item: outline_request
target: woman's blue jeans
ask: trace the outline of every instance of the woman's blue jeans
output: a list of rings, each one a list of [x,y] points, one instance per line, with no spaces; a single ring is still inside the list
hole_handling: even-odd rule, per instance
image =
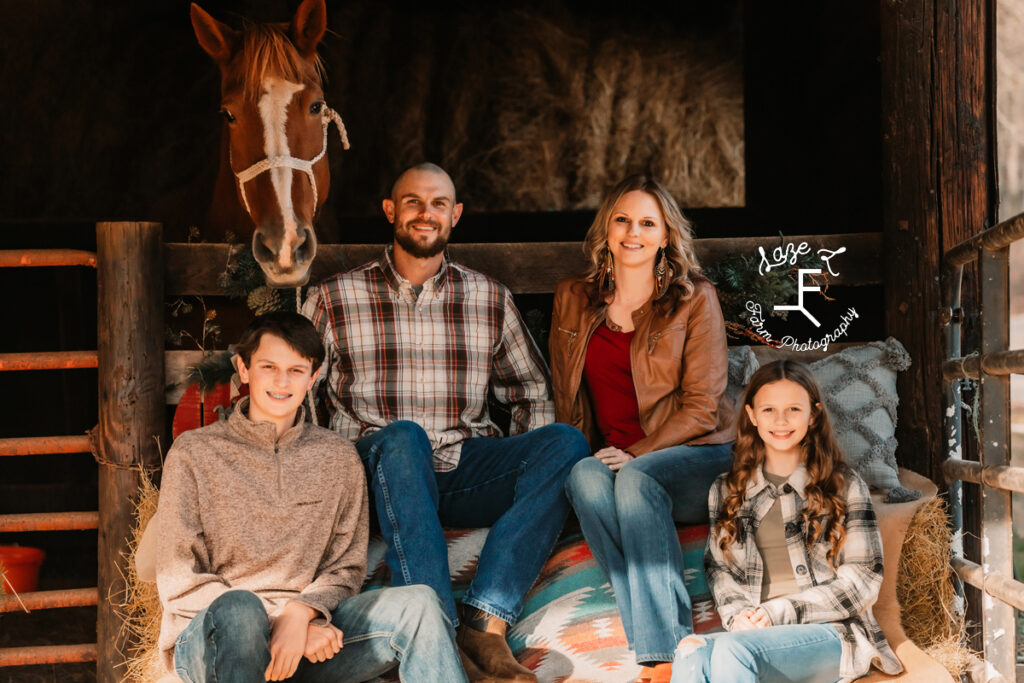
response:
[[[796,624],[725,633],[717,633],[700,636],[705,642],[702,646],[681,645],[672,672],[671,683],[717,683],[723,681],[735,683],[834,683],[841,678],[840,670],[842,643],[835,629],[827,624]]]
[[[355,683],[370,680],[398,665],[403,681],[446,681],[463,682],[467,680],[454,642],[454,629],[433,592],[422,585],[369,591],[344,600],[332,614],[332,624],[343,631],[343,648],[328,661],[313,663],[303,658],[291,680],[300,683]],[[249,683],[262,680],[270,660],[269,645],[271,626],[265,607],[254,593],[242,590],[232,590],[223,594],[195,616],[175,642],[174,665],[179,677],[187,683]]]
[[[575,466],[566,484],[566,491],[579,519],[585,537],[596,559],[610,579],[629,644],[640,664],[672,661],[676,643],[693,632],[691,601],[684,584],[682,554],[676,530],[676,522],[692,525],[708,523],[708,492],[715,478],[730,468],[732,461],[732,443],[718,445],[676,446],[647,454],[630,461],[617,474],[595,457],[586,458]]]
[[[452,623],[458,624],[443,527],[490,528],[475,575],[462,601],[513,624],[522,608],[523,600],[548,559],[570,509],[563,487],[572,466],[590,453],[587,442],[579,430],[564,424],[552,424],[517,436],[502,438],[475,437],[464,440],[458,467],[450,472],[434,472],[432,447],[423,429],[412,421],[397,421],[355,443],[367,472],[373,507],[387,546],[385,557],[393,585],[423,584],[435,589]]]

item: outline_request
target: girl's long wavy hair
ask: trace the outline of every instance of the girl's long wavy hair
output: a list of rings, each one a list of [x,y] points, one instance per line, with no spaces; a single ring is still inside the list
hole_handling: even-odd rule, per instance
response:
[[[642,191],[651,196],[659,205],[668,239],[665,249],[666,265],[672,271],[672,278],[662,295],[656,299],[655,304],[663,313],[670,313],[682,302],[692,296],[695,280],[703,278],[701,268],[696,257],[692,227],[681,211],[677,202],[660,182],[644,174],[634,174],[625,178],[607,192],[584,239],[583,249],[589,263],[584,276],[591,306],[602,305],[611,291],[604,270],[609,251],[607,239],[609,223],[614,207],[621,197],[631,191]]]
[[[744,393],[743,404],[753,409],[754,398],[763,386],[786,379],[797,383],[807,391],[811,406],[811,421],[802,443],[808,479],[805,489],[806,504],[802,512],[802,528],[808,548],[823,537],[831,544],[826,556],[835,568],[846,535],[845,522],[846,504],[842,494],[848,469],[843,452],[837,441],[818,385],[807,366],[797,361],[780,360],[761,367],[752,377]],[[734,461],[726,480],[726,491],[716,523],[715,529],[718,545],[731,562],[729,547],[745,533],[737,516],[743,504],[747,485],[765,461],[765,445],[745,408],[741,409],[738,421],[738,436],[733,448]]]

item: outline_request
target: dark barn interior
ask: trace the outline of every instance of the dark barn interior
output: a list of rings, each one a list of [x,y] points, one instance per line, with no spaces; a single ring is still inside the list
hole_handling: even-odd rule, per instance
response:
[[[699,238],[881,232],[883,207],[879,3],[759,3],[754,1],[678,3],[668,11],[656,5],[514,2],[493,10],[465,2],[356,2],[328,2],[328,35],[321,47],[328,79],[327,102],[344,116],[353,147],[345,154],[331,135],[332,189],[321,221],[323,242],[386,243],[391,235],[378,206],[396,172],[420,160],[436,160],[451,171],[467,211],[452,240],[467,242],[576,241],[583,237],[602,189],[628,171],[645,170],[675,177],[674,189]],[[217,70],[195,42],[185,2],[42,2],[4,4],[0,33],[0,81],[7,91],[0,118],[5,150],[0,197],[0,249],[59,247],[94,249],[96,220],[156,220],[164,223],[167,241],[188,240],[190,226],[199,226],[199,239],[219,240],[214,227],[201,225],[213,181],[219,131]],[[2,269],[0,273],[9,304],[0,352],[91,349],[96,342],[96,276],[91,269]],[[0,373],[0,390],[5,397],[0,437],[82,433],[96,424],[96,371]],[[96,506],[96,463],[87,455],[53,455],[0,461],[0,513],[90,510]],[[69,532],[0,534],[0,544],[36,545],[46,551],[41,588],[96,586],[96,532]],[[94,608],[0,616],[0,646],[85,642],[94,637]],[[880,285],[829,294],[863,312],[848,340],[865,341],[885,337],[884,293]],[[221,21],[280,20],[290,16],[297,2],[210,2],[202,6]],[[95,665],[79,664],[0,669],[0,681],[95,680]],[[680,111],[643,109],[647,89],[677,91],[706,104]],[[218,300],[207,303],[225,308],[223,337],[230,341],[249,311]],[[529,295],[519,302],[522,309],[550,310],[550,295]],[[696,139],[712,141],[693,162],[684,157]],[[678,155],[664,141],[682,129]],[[606,78],[602,58],[619,72]],[[587,120],[605,126],[597,132],[583,127]]]

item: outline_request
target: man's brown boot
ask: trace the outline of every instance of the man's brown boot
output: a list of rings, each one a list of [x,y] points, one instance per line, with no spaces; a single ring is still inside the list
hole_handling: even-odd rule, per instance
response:
[[[491,683],[493,680],[477,666],[470,656],[466,654],[462,648],[457,646],[459,656],[468,679],[472,683]]]
[[[457,632],[457,646],[481,668],[485,674],[502,683],[538,683],[538,677],[527,668],[516,661],[505,639],[506,622],[475,608],[465,608],[463,618]]]

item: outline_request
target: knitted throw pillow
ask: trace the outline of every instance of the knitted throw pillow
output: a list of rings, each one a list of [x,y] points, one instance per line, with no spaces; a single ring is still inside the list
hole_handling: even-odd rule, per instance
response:
[[[750,346],[738,346],[728,348],[728,381],[726,393],[733,401],[740,410],[743,393],[751,377],[759,367],[759,363]]]
[[[896,390],[896,373],[910,367],[911,357],[897,340],[891,337],[884,341],[849,348],[809,365],[820,386],[839,440],[848,462],[872,488],[887,492],[885,503],[906,502],[920,497],[921,492],[902,487],[898,480],[895,456],[898,396]]]

